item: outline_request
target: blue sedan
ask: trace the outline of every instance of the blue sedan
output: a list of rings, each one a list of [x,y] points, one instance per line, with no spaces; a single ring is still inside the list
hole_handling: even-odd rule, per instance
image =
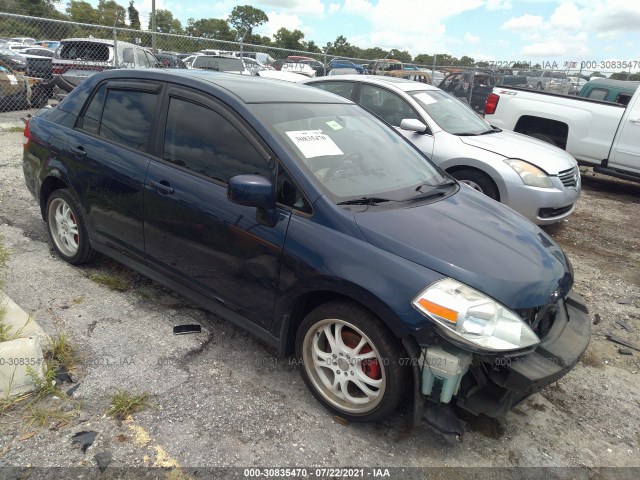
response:
[[[452,409],[497,416],[570,371],[590,341],[590,324],[584,302],[572,292],[573,270],[561,249],[544,231],[509,209],[449,177],[392,128],[351,101],[311,87],[216,72],[189,70],[115,70],[92,75],[54,108],[39,111],[25,126],[24,173],[27,187],[39,204],[53,246],[63,259],[74,265],[90,262],[98,251],[118,260],[256,335],[280,354],[298,357],[301,374],[312,394],[333,412],[351,421],[375,421],[387,417],[409,393],[413,400],[415,419],[424,414],[437,429],[452,431]]]

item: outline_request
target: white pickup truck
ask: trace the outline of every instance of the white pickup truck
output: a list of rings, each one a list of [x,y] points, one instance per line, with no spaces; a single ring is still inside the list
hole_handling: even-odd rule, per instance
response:
[[[566,150],[580,163],[593,166],[596,172],[630,180],[640,181],[640,89],[637,90],[626,108],[622,105],[578,97],[561,95],[524,89],[498,86],[493,89],[493,93],[487,98],[485,108],[485,118],[491,125],[521,133],[546,141]]]

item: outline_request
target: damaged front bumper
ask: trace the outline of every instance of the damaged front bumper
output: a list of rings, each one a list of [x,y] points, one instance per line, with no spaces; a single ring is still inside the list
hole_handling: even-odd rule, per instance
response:
[[[451,406],[454,405],[476,415],[483,414],[493,417],[503,416],[512,408],[530,396],[567,374],[576,364],[590,341],[591,325],[586,304],[579,295],[572,293],[558,304],[552,326],[534,350],[527,353],[506,355],[470,354],[462,349],[441,343],[439,347],[421,345],[421,352],[413,348],[412,356],[419,359],[413,373],[416,387],[414,402],[414,420],[424,418],[433,426],[444,431],[456,431],[451,424]],[[444,355],[456,355],[458,360],[454,368],[444,371],[433,363],[443,349],[448,350]],[[440,414],[444,424],[442,429],[436,425]],[[426,353],[430,351],[434,352],[430,358]],[[453,395],[449,394],[453,387]]]

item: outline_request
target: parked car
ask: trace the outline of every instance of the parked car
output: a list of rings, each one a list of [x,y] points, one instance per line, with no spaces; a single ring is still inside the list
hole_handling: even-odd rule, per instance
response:
[[[567,76],[567,85],[568,83],[567,92],[569,94],[576,95],[580,92],[582,88],[587,82],[587,80],[581,77]]]
[[[627,106],[640,83],[637,81],[614,80],[605,78],[593,78],[589,81],[584,83],[578,94],[581,97],[610,102],[618,103]]]
[[[58,47],[60,45],[60,41],[46,40],[37,40],[35,44],[52,50],[55,51]]]
[[[143,48],[128,42],[118,41],[116,46],[113,40],[90,38],[71,38],[62,40],[60,45],[55,52],[52,66],[55,84],[63,90],[69,92],[85,79],[100,71],[118,68],[155,68],[158,62],[154,55]]]
[[[287,59],[288,62],[299,63],[305,64],[310,66],[315,72],[316,77],[324,76],[327,72],[326,67],[319,61],[315,59],[310,57],[298,56],[288,56]]]
[[[334,58],[328,63],[327,68],[329,70],[336,68],[352,68],[356,70],[360,74],[364,74],[364,68],[360,65],[356,64],[350,60],[339,58]]]
[[[51,58],[38,55],[21,54],[8,48],[0,48],[0,65],[13,74],[23,75],[32,79],[29,83],[32,90],[29,94],[29,100],[35,106],[42,106],[46,104],[49,98],[53,96],[52,71],[52,62]]]
[[[14,37],[9,39],[11,40],[9,41],[16,43],[26,45],[32,45],[36,43],[36,39],[29,37]]]
[[[163,53],[156,53],[155,56],[161,68],[171,68],[186,69],[187,67],[183,61],[177,56],[173,54]]]
[[[440,83],[439,88],[453,95],[469,105],[475,111],[481,115],[484,111],[484,107],[487,96],[492,92],[493,88],[497,83],[496,77],[490,73],[482,71],[469,70],[467,71],[452,73],[446,76],[444,80]]]
[[[13,70],[21,72],[25,72],[27,68],[27,61],[25,57],[14,51],[9,48],[0,47],[0,61],[4,66],[8,67]]]
[[[569,88],[569,83],[565,72],[554,70],[535,70],[530,72],[530,74],[527,78],[529,85],[538,90],[546,90],[561,93],[566,93]]]
[[[231,56],[201,55],[197,55],[191,63],[191,68],[198,69],[212,70],[221,72],[234,73],[245,75],[253,75],[255,74],[244,62],[242,58]]]
[[[257,61],[262,65],[267,66],[276,60],[272,56],[267,53],[263,52],[247,52],[243,51],[241,55],[240,52],[234,52],[235,56],[240,56],[244,57],[251,58]]]
[[[7,67],[0,65],[0,111],[6,111],[17,110],[27,108],[28,104],[29,87],[27,77],[16,73]]]
[[[636,89],[627,106],[578,96],[571,96],[513,88],[498,88],[487,98],[486,117],[491,124],[538,138],[564,149],[581,163],[593,167],[595,171],[603,174],[634,181],[640,181],[640,89]]]
[[[451,432],[462,426],[452,405],[476,414],[499,416],[571,370],[589,343],[591,322],[584,301],[570,291],[575,280],[569,260],[550,236],[510,209],[460,184],[436,167],[398,133],[376,117],[344,98],[302,85],[210,71],[140,70],[105,71],[86,80],[55,108],[42,110],[25,125],[23,168],[27,187],[39,204],[53,246],[61,258],[74,265],[89,262],[97,250],[135,269],[252,333],[283,356],[294,351],[306,386],[330,411],[349,421],[383,420],[410,394],[415,419],[427,409],[433,424]]]
[[[436,87],[406,80],[386,77],[357,75],[345,78],[309,80],[307,84],[332,92],[352,100],[376,114],[396,128],[439,166],[456,178],[494,199],[504,203],[534,222],[541,225],[558,222],[568,217],[574,210],[581,190],[580,175],[575,159],[561,150],[524,136],[493,128],[473,112],[469,107]]]
[[[42,56],[50,58],[54,58],[55,51],[47,48],[39,47],[28,47],[20,50],[17,52],[23,55],[29,55]]]

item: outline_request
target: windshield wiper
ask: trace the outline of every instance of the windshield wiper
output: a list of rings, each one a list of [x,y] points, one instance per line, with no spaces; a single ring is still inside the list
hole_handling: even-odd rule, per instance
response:
[[[497,133],[501,132],[502,130],[499,128],[491,126],[493,128],[490,130],[488,130],[481,133],[478,135],[483,135]]]
[[[385,202],[394,201],[390,199],[377,197],[369,197],[365,196],[359,198],[338,202],[337,205],[372,205]]]

